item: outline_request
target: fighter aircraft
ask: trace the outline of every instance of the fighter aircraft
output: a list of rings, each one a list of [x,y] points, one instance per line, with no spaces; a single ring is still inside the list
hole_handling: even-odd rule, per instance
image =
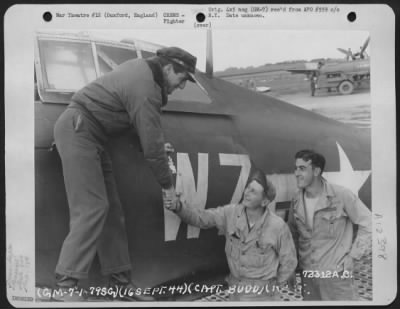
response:
[[[369,43],[370,38],[368,37],[364,43],[360,48],[360,51],[354,54],[352,52],[350,47],[348,50],[346,50],[342,48],[339,48],[337,49],[346,55],[346,61],[360,59],[364,59],[368,58],[368,54],[366,53],[366,49]]]
[[[354,90],[363,86],[369,86],[370,76],[370,61],[366,51],[370,39],[369,36],[360,48],[360,51],[354,54],[352,53],[351,49],[347,50],[340,48],[337,49],[346,55],[346,60],[338,62],[327,62],[329,63],[319,62],[307,63],[302,67],[297,67],[286,70],[296,74],[306,74],[315,88],[320,90],[323,89],[330,91],[336,90],[343,95],[351,94]],[[316,80],[313,79],[315,76]]]
[[[311,148],[324,154],[327,160],[325,178],[350,188],[371,208],[371,141],[368,133],[278,100],[238,86],[213,76],[212,55],[210,43],[206,72],[196,71],[197,83],[187,83],[186,88],[173,94],[164,108],[162,117],[166,140],[172,144],[175,150],[171,155],[171,169],[175,172],[177,189],[194,207],[209,208],[240,201],[249,174],[254,167],[261,168],[277,188],[275,211],[284,218],[296,185],[294,174],[294,154],[301,149]],[[60,159],[53,141],[53,125],[66,106],[74,92],[92,80],[130,58],[144,58],[154,55],[159,45],[133,39],[118,42],[96,38],[87,34],[48,33],[38,32],[35,39],[35,190],[36,286],[50,286],[54,285],[54,271],[61,247],[69,228],[69,217]],[[190,283],[222,277],[228,272],[224,250],[224,239],[215,229],[203,230],[184,224],[173,212],[163,209],[161,190],[145,161],[138,138],[130,131],[123,136],[110,141],[114,172],[125,214],[134,279],[141,286],[158,287],[171,283]],[[83,282],[84,286],[100,286],[107,281],[100,273],[96,259],[88,281]],[[160,300],[166,295],[155,295]],[[176,293],[170,297],[182,296]]]

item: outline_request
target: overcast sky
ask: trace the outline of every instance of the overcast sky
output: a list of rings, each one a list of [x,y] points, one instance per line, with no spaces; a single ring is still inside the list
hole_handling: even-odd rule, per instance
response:
[[[346,56],[339,52],[337,48],[351,49],[354,53],[360,50],[369,34],[363,31],[287,31],[265,30],[213,30],[212,34],[213,44],[213,51],[214,71],[220,71],[232,67],[241,67],[256,66],[290,60],[309,60],[317,58],[341,58]],[[113,30],[107,31],[92,31],[96,35],[109,37],[113,39],[130,38],[135,38],[167,46],[178,46],[198,57],[197,67],[200,71],[205,71],[206,35],[206,30],[178,30],[174,31],[160,30]],[[366,51],[369,55],[369,46]]]

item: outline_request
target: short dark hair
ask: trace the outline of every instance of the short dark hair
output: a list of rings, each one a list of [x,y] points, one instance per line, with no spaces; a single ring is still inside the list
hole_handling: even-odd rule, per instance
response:
[[[295,159],[302,159],[305,161],[310,161],[311,159],[311,163],[313,167],[317,167],[321,169],[321,174],[323,173],[325,166],[325,161],[326,163],[324,156],[318,153],[313,150],[305,149],[306,150],[301,150],[296,153],[295,155]]]
[[[168,58],[160,56],[158,56],[161,67],[164,67],[169,64],[172,64],[173,68],[175,73],[179,73],[186,72],[186,69],[182,66],[175,62],[168,59]]]
[[[267,178],[265,174],[262,170],[258,169],[255,169],[251,174],[249,178],[246,186],[250,184],[253,180],[257,182],[263,187],[265,196],[266,196],[269,201],[273,201],[275,199],[276,195],[276,190],[273,184]]]

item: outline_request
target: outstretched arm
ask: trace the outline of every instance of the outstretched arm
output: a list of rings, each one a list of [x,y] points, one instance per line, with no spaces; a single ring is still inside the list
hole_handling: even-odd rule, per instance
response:
[[[209,228],[216,227],[221,231],[225,231],[226,223],[226,213],[229,207],[232,207],[233,205],[220,206],[215,208],[203,209],[198,209],[189,204],[185,202],[181,202],[175,209],[172,209],[165,204],[164,205],[167,209],[171,210],[177,214],[183,221],[191,225],[201,228],[205,229]]]

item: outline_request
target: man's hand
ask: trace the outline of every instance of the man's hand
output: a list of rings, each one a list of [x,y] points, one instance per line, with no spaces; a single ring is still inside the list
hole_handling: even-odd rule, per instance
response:
[[[344,267],[344,271],[347,271],[352,272],[354,268],[354,261],[352,257],[348,254],[347,254],[344,259],[343,265]]]
[[[171,210],[172,207],[173,209],[175,202],[176,204],[176,194],[175,189],[176,188],[172,187],[168,189],[162,189],[163,202],[163,206],[167,209]]]
[[[162,189],[163,195],[163,206],[167,209],[172,211],[176,211],[180,206],[180,198],[179,200],[180,194],[177,194],[173,186],[169,189]]]

